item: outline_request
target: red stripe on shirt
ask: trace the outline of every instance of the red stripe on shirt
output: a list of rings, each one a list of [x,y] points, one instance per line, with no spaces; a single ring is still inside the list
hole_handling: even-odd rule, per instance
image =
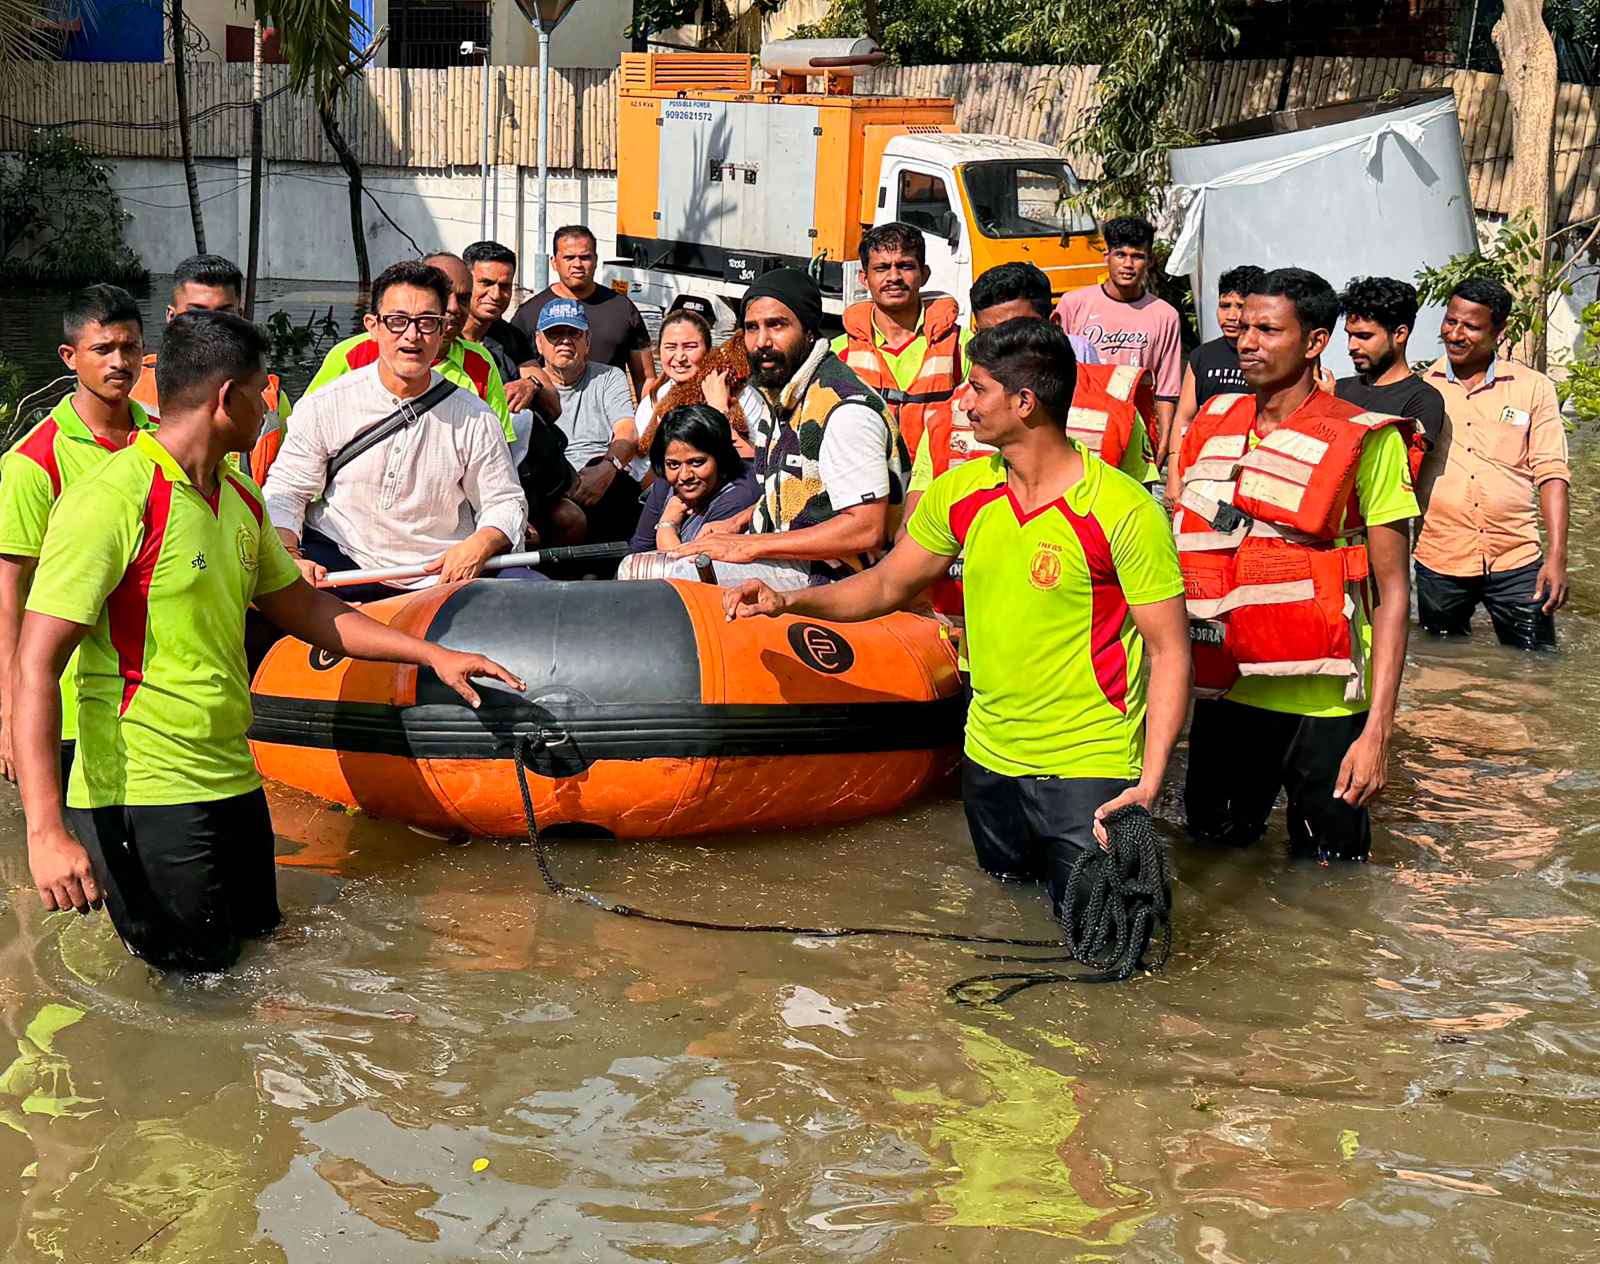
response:
[[[1089,570],[1092,600],[1091,627],[1091,660],[1097,683],[1110,704],[1122,713],[1127,712],[1128,662],[1121,636],[1129,614],[1128,602],[1120,585],[1108,540],[1099,522],[1091,516],[1078,516],[1062,501],[1053,502],[1077,536]]]
[[[119,715],[125,714],[142,682],[149,617],[149,594],[169,518],[173,486],[161,469],[155,468],[142,519],[143,542],[120,582],[106,601],[111,640],[118,656],[119,669],[124,685]]]
[[[55,450],[55,441],[59,431],[58,425],[52,418],[26,439],[16,450],[44,470],[51,482],[53,495],[59,497],[62,490],[62,478]]]
[[[263,524],[264,510],[262,503],[238,480],[229,475],[226,479],[253,515],[259,527]]]
[[[972,525],[980,511],[987,505],[1008,494],[1004,485],[978,490],[954,502],[949,510],[949,524],[952,535],[964,546]]]
[[[347,370],[353,370],[367,366],[376,362],[379,357],[379,350],[376,340],[369,334],[366,339],[353,346],[346,354]]]
[[[486,401],[491,362],[469,348],[463,347],[463,367],[473,384],[474,389],[479,398]]]

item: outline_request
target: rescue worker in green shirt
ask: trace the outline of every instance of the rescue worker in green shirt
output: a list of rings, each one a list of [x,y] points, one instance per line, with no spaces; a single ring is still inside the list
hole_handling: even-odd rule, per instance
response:
[[[74,390],[60,400],[49,416],[24,435],[0,461],[0,775],[14,781],[12,667],[25,605],[52,508],[64,491],[129,445],[136,431],[153,427],[153,421],[132,397],[143,363],[143,326],[138,303],[128,291],[112,285],[92,285],[69,296],[63,313],[61,359],[77,379]],[[63,712],[61,754],[62,770],[70,768],[77,729],[76,697],[70,662],[61,680]]]
[[[252,604],[287,632],[344,657],[410,662],[429,669],[476,707],[480,699],[469,678],[491,677],[520,692],[524,684],[483,656],[454,651],[378,623],[304,580],[266,515],[259,488],[225,459],[252,446],[262,422],[267,339],[254,325],[228,313],[196,311],[170,322],[158,367],[163,419],[158,433],[146,432],[65,492],[49,524],[23,622],[15,674],[14,741],[27,828],[29,866],[44,908],[86,911],[103,900],[126,947],[156,968],[213,972],[233,965],[246,938],[267,934],[278,924],[272,821],[247,739],[251,710],[244,646],[244,613]],[[63,814],[58,754],[61,714],[56,680],[78,651],[79,741]]]
[[[465,262],[455,254],[441,252],[427,256],[421,261],[442,271],[450,282],[451,295],[446,314],[445,334],[434,368],[444,377],[483,400],[500,421],[509,445],[516,441],[504,382],[488,347],[461,336],[471,305],[473,280]],[[306,396],[351,371],[377,362],[378,347],[372,335],[363,331],[333,346],[305,392]]]

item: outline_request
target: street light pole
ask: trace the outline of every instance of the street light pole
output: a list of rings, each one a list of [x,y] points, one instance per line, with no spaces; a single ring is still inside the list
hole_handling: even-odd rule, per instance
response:
[[[469,41],[462,41],[459,52],[464,56],[480,55],[481,59],[482,78],[481,133],[480,158],[480,240],[487,240],[489,235],[490,113],[490,49],[488,45]]]
[[[540,92],[538,150],[539,184],[538,234],[536,279],[541,290],[549,285],[548,199],[549,191],[550,70],[550,36],[577,0],[516,0],[518,7],[537,29],[540,67]]]
[[[537,280],[540,292],[548,286],[550,254],[547,238],[548,220],[549,171],[548,166],[549,148],[548,141],[550,122],[550,27],[541,21],[539,31],[540,86],[540,114],[538,140],[539,193],[536,247],[538,253]]]

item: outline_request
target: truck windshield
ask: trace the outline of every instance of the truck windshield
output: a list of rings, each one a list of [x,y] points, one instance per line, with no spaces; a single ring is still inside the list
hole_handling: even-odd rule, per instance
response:
[[[986,237],[999,239],[1095,233],[1097,225],[1089,209],[1072,203],[1081,190],[1076,176],[1064,161],[1047,159],[987,161],[963,164],[959,170],[978,229]]]

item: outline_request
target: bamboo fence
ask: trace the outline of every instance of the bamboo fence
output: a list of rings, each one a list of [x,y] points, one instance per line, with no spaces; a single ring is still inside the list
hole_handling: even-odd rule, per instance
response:
[[[1508,100],[1496,75],[1424,65],[1403,59],[1312,58],[1196,64],[1180,103],[1179,122],[1194,134],[1272,110],[1318,106],[1408,88],[1448,86],[1455,91],[1475,207],[1486,213],[1505,213],[1513,138]],[[179,151],[172,66],[163,64],[31,63],[6,65],[0,79],[0,152],[17,151],[36,128],[64,129],[96,153],[110,157],[177,158]],[[371,69],[354,85],[338,111],[339,126],[363,165],[433,169],[475,165],[480,161],[482,69],[467,67],[441,70]],[[1096,100],[1097,67],[986,64],[880,68],[862,81],[863,90],[881,94],[951,97],[963,130],[999,132],[1059,145],[1087,179],[1099,174],[1090,156],[1077,151],[1073,135]],[[617,165],[616,71],[566,68],[552,72],[550,163],[557,170],[615,171]],[[1555,180],[1559,218],[1565,223],[1600,213],[1600,88],[1563,83],[1557,103]],[[196,63],[189,75],[195,153],[201,158],[236,158],[249,152],[250,65]],[[491,161],[533,167],[537,162],[538,67],[491,67]],[[336,160],[310,98],[288,91],[286,66],[265,66],[267,159],[327,164]]]

